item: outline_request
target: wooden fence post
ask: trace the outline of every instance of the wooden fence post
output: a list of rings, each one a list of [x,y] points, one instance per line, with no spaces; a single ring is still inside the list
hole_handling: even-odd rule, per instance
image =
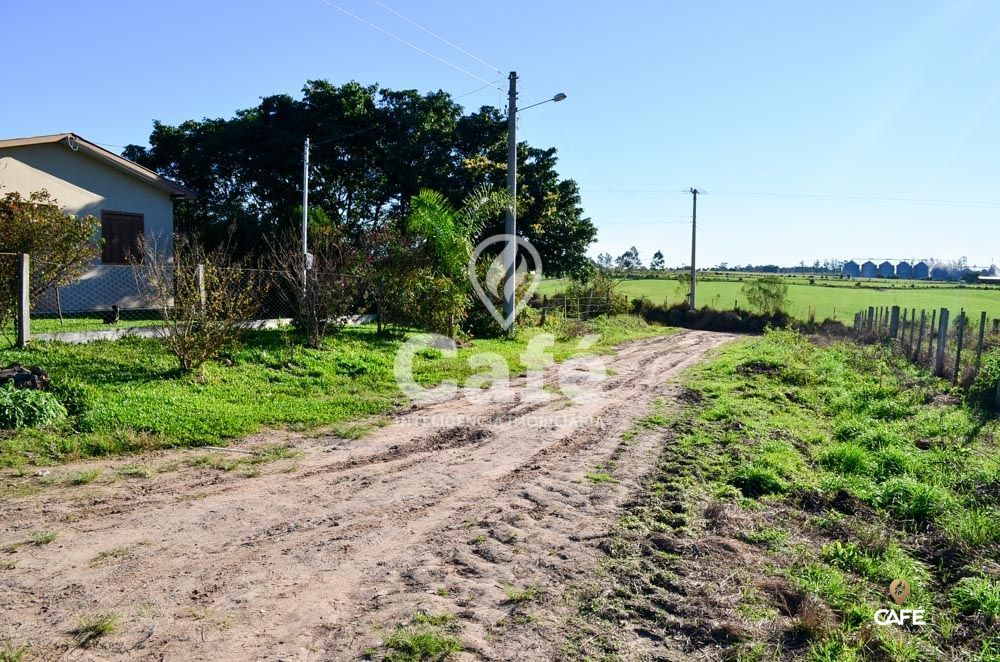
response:
[[[937,311],[933,310],[929,327],[928,328],[928,338],[929,342],[927,355],[929,361],[934,352],[935,327],[936,325]]]
[[[979,330],[976,357],[974,367],[974,371],[977,375],[980,369],[987,319],[987,312],[982,310],[980,318]]]
[[[892,307],[889,331],[889,337],[893,339],[897,339],[897,334],[899,330],[899,325],[900,317],[899,319],[900,310],[899,306],[894,306]],[[905,322],[905,310],[904,312],[904,324]]]
[[[874,327],[875,313],[875,307],[868,307],[868,317],[867,330],[872,331]]]
[[[20,254],[16,267],[17,301],[16,344],[18,348],[25,348],[30,340],[30,257],[28,253]]]
[[[901,346],[905,340],[905,333],[907,318],[907,310],[903,308],[902,315],[902,324],[903,328],[899,336]],[[898,326],[899,318],[899,306],[893,306],[893,314],[894,320]],[[890,330],[890,335],[892,338],[896,338],[895,330],[891,327]]]
[[[963,345],[966,316],[963,308],[957,321],[957,346],[955,368],[952,383],[957,383],[959,379],[961,370],[961,356]]]
[[[943,376],[945,352],[948,330],[948,324],[949,310],[941,307],[940,312],[937,336],[937,352],[935,357],[934,374],[939,377]]]
[[[920,325],[918,338],[915,355],[915,362],[919,365],[921,358],[921,347],[924,334],[924,327],[926,320],[926,311],[922,309],[921,314]]]

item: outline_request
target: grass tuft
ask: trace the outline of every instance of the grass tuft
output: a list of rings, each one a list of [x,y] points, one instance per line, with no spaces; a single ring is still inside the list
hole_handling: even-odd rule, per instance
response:
[[[81,618],[77,626],[72,632],[79,646],[85,648],[94,644],[98,639],[114,632],[119,628],[119,617],[115,614],[103,614]]]

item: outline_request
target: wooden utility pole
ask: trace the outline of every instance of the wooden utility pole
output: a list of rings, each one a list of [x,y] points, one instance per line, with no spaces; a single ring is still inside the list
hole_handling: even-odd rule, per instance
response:
[[[517,247],[516,238],[517,160],[516,116],[517,112],[517,83],[518,77],[515,71],[510,71],[509,76],[508,105],[508,157],[506,181],[509,200],[505,218],[505,232],[507,239],[503,253],[503,260],[505,272],[503,284],[503,310],[504,320],[509,322],[508,333],[513,334],[514,328],[516,284],[516,265]]]
[[[688,190],[692,196],[692,228],[691,251],[691,277],[689,306],[692,310],[696,309],[696,283],[697,279],[696,272],[696,229],[697,207],[697,197],[701,191],[693,187]]]

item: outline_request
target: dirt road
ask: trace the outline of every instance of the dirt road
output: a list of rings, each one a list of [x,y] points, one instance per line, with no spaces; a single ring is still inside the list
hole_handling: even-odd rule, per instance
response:
[[[40,493],[0,503],[0,569],[0,637],[45,659],[355,659],[396,625],[409,622],[415,612],[453,614],[466,659],[551,659],[558,657],[574,607],[563,597],[568,586],[585,577],[598,558],[597,542],[653,463],[657,437],[634,425],[660,398],[667,403],[679,392],[670,379],[730,336],[690,331],[625,345],[606,362],[610,373],[597,399],[554,397],[547,403],[529,402],[516,387],[513,402],[480,405],[451,402],[404,411],[389,424],[358,440],[273,433],[249,439],[232,451],[212,451],[226,459],[261,442],[288,441],[302,456],[261,466],[260,476],[191,465],[190,459],[207,451],[163,452],[145,458],[155,473],[70,486],[66,477],[92,468],[111,476],[132,459],[85,463],[52,469],[53,484]],[[72,631],[82,623],[106,612],[116,614],[120,627],[85,649],[76,647]],[[47,544],[27,543],[39,530],[58,534]],[[521,602],[509,600],[513,591],[524,591]]]

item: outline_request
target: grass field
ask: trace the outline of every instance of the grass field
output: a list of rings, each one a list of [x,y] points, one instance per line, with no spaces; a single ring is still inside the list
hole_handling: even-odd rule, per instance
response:
[[[985,310],[991,319],[1000,317],[1000,289],[986,286],[964,286],[907,281],[869,281],[817,280],[811,286],[806,277],[787,278],[789,286],[789,315],[805,320],[812,308],[818,321],[830,317],[850,324],[855,313],[870,306],[895,306],[922,309],[948,308],[955,314],[963,307],[970,316]],[[746,310],[750,306],[742,293],[743,281],[727,278],[699,280],[696,303],[722,309],[730,309],[735,305]],[[657,304],[682,302],[687,296],[687,287],[675,280],[659,279],[634,279],[621,281],[619,291],[633,298],[645,297]],[[568,285],[568,281],[561,279],[544,281],[537,292],[550,295],[561,291]],[[859,288],[853,283],[862,283]]]
[[[695,368],[686,381],[688,406],[682,412],[653,411],[645,422],[665,433],[661,462],[643,500],[624,516],[608,544],[607,584],[593,587],[583,612],[599,616],[598,629],[581,638],[607,647],[586,653],[613,653],[616,628],[623,613],[657,639],[687,641],[685,652],[716,650],[721,659],[896,660],[960,659],[996,662],[1000,656],[1000,479],[995,420],[987,421],[949,392],[948,385],[912,367],[887,348],[843,343],[818,345],[792,332],[780,331],[725,347],[717,359]],[[904,608],[926,610],[926,626],[876,625],[875,610],[895,607],[887,588],[896,578],[907,581],[911,590]]]
[[[373,326],[349,327],[328,339],[324,350],[309,350],[297,344],[291,332],[279,330],[249,332],[240,346],[225,354],[222,361],[210,361],[196,374],[179,374],[176,361],[155,339],[130,338],[79,345],[50,342],[32,343],[27,350],[0,350],[0,366],[14,362],[45,367],[56,385],[76,384],[73,402],[63,402],[73,419],[59,426],[0,433],[0,467],[28,462],[46,463],[167,446],[203,445],[249,434],[266,425],[305,428],[343,423],[383,414],[405,401],[393,374],[394,355],[405,337],[378,337]],[[475,372],[466,359],[475,352],[492,352],[506,358],[511,375],[524,371],[520,359],[529,337],[543,329],[522,330],[517,340],[477,340],[460,349],[455,357],[445,357],[435,350],[418,353],[413,372],[418,383],[429,385],[448,379],[461,380]],[[584,330],[599,333],[602,339],[590,351],[604,351],[626,340],[670,333],[670,329],[649,326],[635,317],[598,319],[564,337],[560,328],[547,328],[558,336],[549,353],[558,361],[573,355],[580,340],[575,335]]]

